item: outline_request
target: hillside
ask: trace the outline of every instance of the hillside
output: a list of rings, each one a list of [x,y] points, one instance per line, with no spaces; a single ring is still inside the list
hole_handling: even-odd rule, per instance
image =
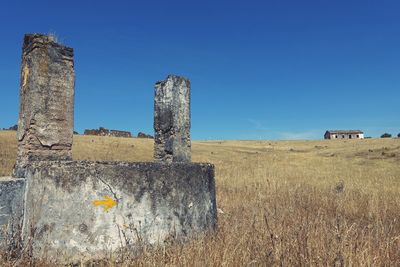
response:
[[[212,162],[216,167],[217,204],[219,209],[219,228],[216,235],[195,240],[184,246],[176,244],[165,250],[147,251],[138,259],[124,258],[124,265],[135,264],[158,265],[161,261],[167,265],[225,265],[229,266],[246,265],[328,265],[343,263],[356,266],[363,265],[400,265],[400,139],[367,139],[359,140],[281,141],[193,141],[193,161]],[[82,136],[76,135],[74,139],[73,156],[76,160],[101,160],[152,161],[153,140],[147,139]],[[0,131],[0,175],[10,175],[15,159],[16,147],[15,131]]]

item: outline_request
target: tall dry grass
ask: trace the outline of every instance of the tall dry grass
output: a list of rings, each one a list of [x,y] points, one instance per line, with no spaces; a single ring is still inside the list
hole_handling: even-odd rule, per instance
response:
[[[209,161],[216,165],[217,206],[220,210],[218,230],[214,233],[183,244],[177,243],[156,249],[145,249],[139,258],[128,254],[111,255],[100,264],[106,266],[290,266],[400,266],[400,139],[371,139],[367,140],[327,141],[214,141],[193,143],[193,161]],[[73,155],[75,159],[145,161],[152,160],[152,140],[100,137],[74,136]],[[0,132],[0,175],[10,174],[16,151],[15,132]],[[18,260],[3,259],[3,265],[26,263],[29,259]],[[35,262],[39,266],[46,264]]]

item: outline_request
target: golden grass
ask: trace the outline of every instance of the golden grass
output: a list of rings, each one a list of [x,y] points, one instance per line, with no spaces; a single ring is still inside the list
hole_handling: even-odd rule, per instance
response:
[[[400,266],[400,139],[370,139],[364,140],[293,141],[217,141],[193,142],[193,161],[213,162],[216,168],[217,205],[220,210],[217,233],[182,244],[177,243],[167,247],[144,251],[141,256],[135,258],[129,255],[118,259],[113,257],[104,260],[103,265],[108,266],[269,266]],[[152,140],[83,136],[74,136],[73,159],[144,161],[152,160]],[[0,175],[10,175],[16,152],[15,132],[0,131]]]

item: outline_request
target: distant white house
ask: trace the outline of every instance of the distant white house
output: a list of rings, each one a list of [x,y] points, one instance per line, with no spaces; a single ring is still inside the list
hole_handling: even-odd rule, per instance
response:
[[[364,139],[364,134],[362,131],[358,130],[327,130],[325,133],[324,138],[327,139]]]

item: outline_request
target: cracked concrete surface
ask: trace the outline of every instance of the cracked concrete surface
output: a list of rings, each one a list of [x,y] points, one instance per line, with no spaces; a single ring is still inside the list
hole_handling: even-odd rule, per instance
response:
[[[154,163],[97,162],[73,161],[61,162],[59,161],[36,162],[27,169],[28,186],[27,191],[25,237],[31,234],[28,229],[36,229],[33,252],[37,257],[62,254],[66,259],[86,259],[104,256],[105,251],[115,251],[129,244],[134,249],[139,247],[138,234],[144,243],[152,245],[159,245],[169,238],[186,238],[214,228],[216,224],[216,210],[214,176],[213,166],[209,164],[179,163],[170,164]],[[93,200],[103,200],[105,196],[118,200],[118,205],[112,207],[106,212],[100,207],[93,205]]]
[[[116,193],[114,191],[110,185],[111,184],[109,184],[103,180],[103,179],[98,176],[98,179],[109,188],[110,191],[117,203],[119,202],[120,198],[118,198]]]
[[[25,179],[16,179],[12,177],[0,177],[0,242],[9,235],[12,236],[14,232],[19,231],[19,227],[22,222],[23,206],[24,193],[25,183]]]

